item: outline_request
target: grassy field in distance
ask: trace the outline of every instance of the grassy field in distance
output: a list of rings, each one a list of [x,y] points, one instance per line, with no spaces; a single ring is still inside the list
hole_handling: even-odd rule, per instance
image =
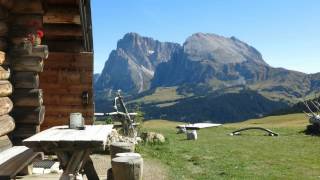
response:
[[[308,121],[303,114],[290,114],[292,115],[274,116],[258,119],[254,119],[239,123],[229,124],[214,128],[203,129],[198,132],[198,141],[188,141],[185,134],[176,134],[175,126],[182,123],[162,120],[146,121],[143,126],[144,130],[159,132],[164,134],[168,141],[161,145],[141,145],[136,149],[146,158],[154,159],[159,161],[168,168],[170,179],[320,179],[320,165],[318,155],[320,147],[320,137],[305,135],[303,131],[308,123]],[[258,126],[268,128],[280,134],[280,136],[274,137],[266,136],[264,131],[252,131],[244,132],[239,136],[230,136],[229,133],[240,128],[250,126]]]

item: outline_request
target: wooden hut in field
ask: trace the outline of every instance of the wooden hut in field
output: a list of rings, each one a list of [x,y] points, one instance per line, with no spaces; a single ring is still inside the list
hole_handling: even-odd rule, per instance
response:
[[[61,125],[65,125],[69,123],[69,114],[75,112],[81,112],[87,124],[92,124],[94,112],[93,95],[93,50],[91,16],[90,0],[0,0],[0,138],[9,135],[13,141],[17,144],[22,140],[44,129],[54,126]]]

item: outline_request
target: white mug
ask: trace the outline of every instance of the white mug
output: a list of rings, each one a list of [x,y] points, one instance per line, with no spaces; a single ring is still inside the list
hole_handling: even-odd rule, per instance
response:
[[[84,118],[83,118],[81,113],[71,113],[70,116],[69,128],[74,129],[80,128],[84,127]]]

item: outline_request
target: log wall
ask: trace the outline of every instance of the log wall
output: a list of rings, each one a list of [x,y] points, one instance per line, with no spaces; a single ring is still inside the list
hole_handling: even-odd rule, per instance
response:
[[[43,18],[43,24],[45,36],[43,41],[48,45],[50,52],[49,58],[45,61],[44,70],[40,75],[40,86],[43,91],[43,100],[46,108],[45,119],[40,129],[44,129],[58,125],[67,125],[69,122],[69,114],[75,112],[80,112],[84,117],[86,124],[92,124],[93,122],[94,107],[93,102],[93,87],[92,83],[93,73],[93,52],[87,52],[83,45],[84,43],[83,33],[79,7],[79,1],[75,0],[47,0],[45,4],[46,9]],[[87,93],[89,98],[85,101],[82,97]]]
[[[8,56],[8,43],[9,21],[9,9],[12,5],[12,1],[6,0],[1,0],[0,3],[0,151],[8,148],[12,146],[7,134],[11,133],[15,127],[15,122],[13,118],[9,114],[13,108],[13,104],[10,96],[12,93],[13,89],[12,85],[9,80],[11,75],[10,67],[10,62]]]
[[[13,85],[14,91],[13,96],[12,94],[13,108],[11,114],[15,121],[15,128],[10,136],[14,145],[20,145],[22,140],[40,132],[40,125],[44,120],[45,108],[43,104],[43,91],[39,87],[39,75],[43,70],[45,60],[48,56],[48,47],[45,45],[35,45],[26,39],[30,33],[36,33],[34,32],[42,27],[42,19],[44,12],[43,4],[41,0],[15,0],[10,11],[9,18],[9,27],[10,29],[8,33],[9,38],[9,52],[10,66],[12,73],[11,81]]]

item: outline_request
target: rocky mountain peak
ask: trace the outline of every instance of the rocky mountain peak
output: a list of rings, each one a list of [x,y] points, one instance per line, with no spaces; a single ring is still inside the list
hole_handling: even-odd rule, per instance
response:
[[[223,64],[238,63],[242,63],[248,61],[254,62],[260,64],[267,65],[263,59],[261,54],[254,48],[234,37],[229,38],[222,36],[210,33],[195,33],[186,40],[184,44],[184,53],[186,53],[190,59],[195,61],[210,60],[219,63]]]

